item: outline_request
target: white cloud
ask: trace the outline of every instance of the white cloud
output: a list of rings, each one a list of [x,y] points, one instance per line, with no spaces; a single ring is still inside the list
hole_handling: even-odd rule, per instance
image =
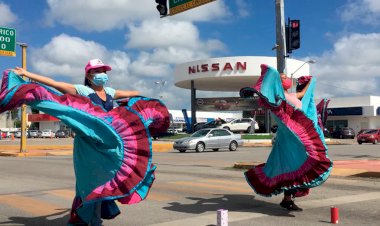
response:
[[[34,51],[35,55],[32,65],[40,73],[48,75],[61,75],[68,81],[78,83],[83,83],[83,71],[84,65],[90,58],[100,58],[113,67],[110,77],[111,86],[118,89],[133,89],[140,90],[144,96],[153,97],[162,97],[169,107],[178,109],[189,106],[189,91],[175,87],[172,71],[174,64],[200,59],[209,58],[214,52],[225,51],[226,47],[223,43],[215,39],[201,40],[198,28],[191,21],[219,21],[231,15],[223,0],[219,0],[196,8],[177,15],[160,19],[153,0],[141,0],[137,2],[130,0],[109,0],[105,5],[103,0],[68,0],[64,1],[48,0],[49,9],[46,14],[48,20],[51,24],[58,23],[76,28],[81,31],[109,31],[115,29],[128,29],[126,36],[126,46],[133,59],[123,51],[113,51],[98,43],[66,35],[61,35],[54,38],[42,48]],[[168,81],[165,87],[157,87],[154,82],[158,80]]]
[[[186,61],[197,59],[202,59],[209,56],[211,52],[218,51],[224,51],[226,46],[218,40],[212,39],[204,41],[200,39],[198,28],[190,22],[180,21],[173,21],[164,19],[160,21],[152,20],[143,22],[139,27],[135,25],[130,26],[130,33],[126,35],[127,41],[126,46],[130,48],[138,48],[149,49],[154,48],[153,56],[152,59],[158,62],[173,63],[182,63]]]
[[[332,51],[324,53],[321,57],[314,58],[318,61],[316,64],[312,66],[313,74],[318,78],[318,96],[322,97],[335,96],[371,95],[380,95],[380,92],[378,88],[380,85],[380,33],[372,33],[370,34],[352,34],[346,37],[341,38],[336,42]]]
[[[49,10],[47,13],[47,17],[48,23],[60,23],[64,25],[72,26],[79,30],[86,31],[105,31],[124,27],[129,23],[151,17],[155,16],[158,17],[158,12],[156,12],[155,3],[154,1],[146,0],[140,0],[137,2],[134,0],[109,0],[105,2],[104,0],[67,0],[63,1],[59,0],[48,0]]]
[[[87,41],[77,37],[73,37],[65,34],[60,35],[52,38],[52,40],[41,48],[37,49],[32,49],[30,58],[32,66],[36,72],[49,76],[51,76],[58,80],[63,80],[75,83],[82,83],[84,76],[84,68],[88,61],[89,60],[95,58],[99,58],[108,64],[112,64],[113,72],[126,71],[127,67],[129,64],[130,60],[126,53],[119,51],[109,51],[102,45],[91,41]]]
[[[171,21],[167,19],[160,20],[146,20],[139,26],[134,25],[130,26],[130,32],[128,36],[127,36],[129,40],[126,47],[137,48],[159,48],[163,47],[174,46],[190,48],[199,48],[198,40],[199,38],[199,32],[196,26],[195,27],[192,23],[180,21]]]
[[[343,8],[341,15],[342,20],[348,22],[361,22],[365,24],[372,25],[379,25],[380,23],[379,18],[380,20],[380,1],[376,0],[350,0]]]
[[[244,0],[236,0],[236,2],[238,9],[238,14],[242,17],[246,17],[250,15],[250,11],[249,13],[248,8],[249,8],[247,2]]]
[[[13,13],[8,5],[3,3],[4,2],[0,2],[0,24],[3,26],[8,26],[12,24],[17,21],[17,16]]]
[[[161,77],[169,75],[170,68],[168,64],[164,64],[155,62],[151,60],[151,56],[150,54],[146,52],[142,52],[136,61],[133,62],[130,66],[130,68],[132,72],[133,73],[148,77]]]
[[[108,31],[108,30],[125,28],[129,24],[148,19],[153,19],[160,20],[155,1],[151,0],[109,0],[106,2],[103,0],[67,0],[63,1],[59,0],[47,0],[49,8],[46,14],[46,19],[48,24],[61,23],[61,24],[74,27],[79,30],[84,31]],[[230,15],[223,1],[220,0],[215,2],[201,6],[183,13],[171,17],[172,20],[208,21],[218,18],[222,18]]]
[[[199,59],[205,59],[210,57],[210,53],[209,52],[200,50],[201,51],[195,51],[195,50],[178,47],[172,46],[172,47],[157,49],[153,51],[151,58],[153,61],[158,62],[173,64],[178,64]]]
[[[31,49],[31,55],[29,59],[31,59],[29,70],[52,78],[58,81],[63,81],[76,84],[83,84],[84,74],[84,68],[89,59],[98,58],[102,59],[104,63],[112,66],[112,70],[109,74],[110,80],[109,86],[116,89],[129,90],[139,90],[143,96],[155,98],[161,98],[171,108],[181,109],[188,106],[189,100],[188,90],[178,88],[173,85],[173,79],[170,65],[157,62],[151,58],[156,56],[148,53],[142,52],[138,58],[133,62],[126,52],[108,50],[101,44],[65,34],[60,35],[52,38],[50,42],[38,49]],[[154,81],[168,81],[164,86],[158,86]]]

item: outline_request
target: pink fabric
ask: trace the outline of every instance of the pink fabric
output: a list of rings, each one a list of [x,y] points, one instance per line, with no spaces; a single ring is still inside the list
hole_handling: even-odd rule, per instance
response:
[[[289,93],[285,92],[284,94],[287,101],[293,105],[297,108],[301,109],[302,107],[302,103],[297,97],[295,93]]]

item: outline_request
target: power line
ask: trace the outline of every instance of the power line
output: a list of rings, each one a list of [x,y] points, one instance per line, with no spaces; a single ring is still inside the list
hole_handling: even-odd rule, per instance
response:
[[[335,87],[341,89],[349,90],[350,91],[355,92],[362,95],[371,95],[376,96],[378,95],[368,93],[364,93],[364,92],[352,89],[350,89],[345,87],[341,87],[334,85],[331,84],[323,81],[318,81],[318,83],[324,83],[326,85]]]

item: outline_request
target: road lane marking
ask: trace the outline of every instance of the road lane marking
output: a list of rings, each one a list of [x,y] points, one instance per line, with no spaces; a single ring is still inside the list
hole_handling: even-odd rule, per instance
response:
[[[45,216],[55,214],[62,212],[63,209],[67,209],[64,207],[55,205],[42,201],[33,198],[17,195],[1,195],[0,198],[0,204],[4,204],[23,211],[24,212],[29,213],[35,216]]]
[[[348,204],[353,203],[380,199],[380,192],[371,192],[362,194],[354,195],[343,196],[318,200],[308,200],[296,203],[304,208],[305,210],[310,209]],[[216,225],[216,209],[214,214],[206,214],[196,217],[192,217],[184,219],[177,220],[155,224],[151,224],[151,226],[175,226],[179,225],[183,226],[204,225]],[[229,211],[228,216],[230,223],[239,221],[248,220],[261,217],[269,217],[272,215],[268,214],[258,213],[259,212],[264,212],[264,210],[268,212],[279,211],[277,210],[270,209],[266,206],[253,209],[249,209],[238,211]],[[261,209],[258,212],[258,208]]]
[[[302,201],[296,202],[305,209],[310,209],[328,206],[334,206],[346,204],[351,203],[366,201],[380,199],[380,192],[369,192],[361,194],[355,195],[342,196],[330,198],[319,200],[308,200]]]
[[[147,200],[152,201],[167,201],[176,199],[180,198],[178,196],[174,196],[170,194],[165,194],[161,192],[154,190],[153,190],[148,194],[147,199]]]
[[[226,180],[210,179],[202,179],[198,181],[208,183],[220,184],[224,184],[231,185],[232,183],[234,184],[238,184],[239,186],[243,186],[247,185],[248,187],[248,183],[244,180],[234,181],[230,180]]]
[[[49,194],[60,197],[65,199],[72,200],[73,200],[75,196],[75,192],[74,190],[62,189],[57,189],[55,190],[49,190],[44,192],[44,193]]]
[[[244,188],[245,187],[236,186],[236,187],[231,185],[233,185],[231,182],[229,187],[227,187],[224,185],[209,184],[196,182],[186,181],[177,181],[173,182],[170,182],[170,183],[178,185],[185,185],[189,187],[207,188],[211,189],[215,189],[219,190],[236,192],[247,193],[252,193],[252,189],[247,186]]]

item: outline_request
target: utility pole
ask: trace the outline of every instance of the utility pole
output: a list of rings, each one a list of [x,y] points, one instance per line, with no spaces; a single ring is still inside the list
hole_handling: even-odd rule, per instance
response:
[[[21,137],[20,152],[26,152],[26,116],[27,118],[26,111],[26,106],[24,103],[21,107]],[[18,43],[20,46],[22,50],[22,68],[26,70],[26,52],[27,44],[23,43]],[[26,78],[24,75],[23,77],[24,81]]]
[[[286,57],[285,59],[286,53],[286,44],[285,31],[284,10],[284,0],[276,0],[275,6],[276,18],[276,42],[277,62],[277,69],[279,73],[285,73],[286,71]]]

